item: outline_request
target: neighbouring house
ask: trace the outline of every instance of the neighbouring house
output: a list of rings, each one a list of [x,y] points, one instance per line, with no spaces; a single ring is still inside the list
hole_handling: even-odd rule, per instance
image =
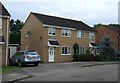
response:
[[[113,43],[113,47],[117,52],[119,48],[120,50],[120,27],[115,26],[101,25],[100,25],[96,27],[97,34],[96,35],[96,43],[99,44],[99,43],[103,37],[107,36],[111,36]]]
[[[10,25],[9,27],[10,23],[10,15],[6,8],[5,8],[1,2],[0,3],[0,51],[1,49],[0,54],[0,58],[2,59],[1,63],[2,61],[1,65],[5,66],[6,65],[7,67],[8,63],[8,55],[9,49],[8,51],[9,45],[9,29]]]
[[[72,60],[72,57],[74,53],[73,46],[76,42],[79,46],[79,54],[84,54],[87,52],[85,51],[89,49],[89,46],[92,46],[91,43],[95,43],[95,37],[96,31],[94,30],[90,27],[84,23],[80,21],[73,20],[59,17],[52,16],[41,14],[31,12],[24,25],[21,31],[21,50],[35,50],[41,55],[43,63],[44,62],[68,62]]]

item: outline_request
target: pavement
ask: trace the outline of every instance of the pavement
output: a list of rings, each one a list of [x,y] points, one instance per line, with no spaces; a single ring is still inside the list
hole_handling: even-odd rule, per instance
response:
[[[12,73],[4,74],[2,74],[2,82],[4,83],[13,82],[26,79],[26,78],[30,78],[35,76],[33,75],[35,74],[25,71],[29,69],[36,71],[34,70],[37,69],[37,67],[23,67],[22,70]],[[43,67],[47,66],[52,65],[56,65],[57,67],[57,64],[62,64],[60,65],[65,64],[78,64],[82,67],[87,67],[94,66],[103,65],[114,64],[118,64],[118,62],[68,62],[70,63],[66,62],[68,63],[53,63],[39,64],[38,68],[40,66],[42,67],[44,64],[45,66]],[[45,71],[45,67],[44,70],[42,71]]]

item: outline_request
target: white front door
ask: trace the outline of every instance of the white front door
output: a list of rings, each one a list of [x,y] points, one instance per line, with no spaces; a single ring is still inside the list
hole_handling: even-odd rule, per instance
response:
[[[48,51],[49,55],[48,53],[49,57],[48,55],[48,61],[50,62],[54,62],[54,47],[49,47]]]

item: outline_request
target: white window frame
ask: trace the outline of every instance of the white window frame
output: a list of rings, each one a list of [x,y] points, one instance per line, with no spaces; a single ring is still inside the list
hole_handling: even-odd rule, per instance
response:
[[[91,32],[90,34],[89,32],[89,39],[95,39],[95,34]]]
[[[69,46],[63,46],[62,45],[61,50],[61,55],[71,55],[71,47]],[[65,48],[67,48],[67,54],[63,53],[63,50],[62,49]],[[65,53],[65,49],[64,50]],[[69,49],[69,50],[68,51],[68,49]]]
[[[56,28],[50,27],[48,29],[48,35],[51,36],[56,36]],[[50,33],[51,33],[51,34],[50,35]],[[54,33],[54,34],[53,35],[53,33]]]
[[[62,29],[61,35],[64,37],[71,37],[71,30],[66,29]],[[67,35],[66,36],[66,34],[67,34]]]
[[[85,31],[77,31],[77,37],[80,38],[85,38]]]
[[[78,50],[79,54],[85,54],[85,46],[79,46],[79,52]]]
[[[0,28],[2,28],[2,18],[0,16]]]

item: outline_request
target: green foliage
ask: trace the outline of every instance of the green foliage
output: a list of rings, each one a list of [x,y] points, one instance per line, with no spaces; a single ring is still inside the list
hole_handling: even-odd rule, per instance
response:
[[[73,55],[73,60],[76,61],[94,61],[94,55],[92,54],[79,54],[77,53]]]
[[[9,67],[4,67],[0,68],[1,71],[2,69],[2,73],[11,73],[16,72],[22,69],[21,67],[7,66]]]
[[[99,55],[94,56],[93,54],[83,54],[81,55],[77,53],[73,55],[73,61],[120,61],[120,59],[119,59],[115,57],[111,57],[108,59],[105,58],[105,56]]]
[[[10,21],[10,31],[13,32],[20,32],[20,31],[22,28],[24,24],[21,20],[17,19],[16,21],[12,19]]]
[[[105,26],[109,26],[107,27],[111,26],[115,28],[120,28],[120,24],[107,24],[109,25],[104,25]],[[93,28],[95,29],[99,26],[101,26],[104,24],[96,24],[96,26],[95,24]]]
[[[86,50],[86,54],[90,54],[90,50]]]
[[[111,36],[107,36],[103,37],[104,38],[100,41],[99,45],[100,53],[103,57],[104,55],[104,58],[109,60],[113,55],[114,57],[114,50],[112,45],[113,43]]]
[[[76,43],[73,45],[74,53],[78,53],[79,51],[79,45]]]
[[[120,24],[110,24],[107,26],[112,26],[118,28],[120,28]]]
[[[11,44],[20,44],[21,34],[20,32],[12,32],[11,34],[10,32],[10,36],[9,39],[10,37],[9,42]]]
[[[94,56],[94,61],[104,61],[105,60],[103,56],[99,55],[95,55],[97,56]]]
[[[17,19],[16,21],[13,19],[11,19],[10,22],[10,31],[11,31],[10,35],[9,39],[10,37],[9,43],[12,44],[20,44],[21,36],[21,32],[20,31],[22,28],[24,24],[21,20]]]

